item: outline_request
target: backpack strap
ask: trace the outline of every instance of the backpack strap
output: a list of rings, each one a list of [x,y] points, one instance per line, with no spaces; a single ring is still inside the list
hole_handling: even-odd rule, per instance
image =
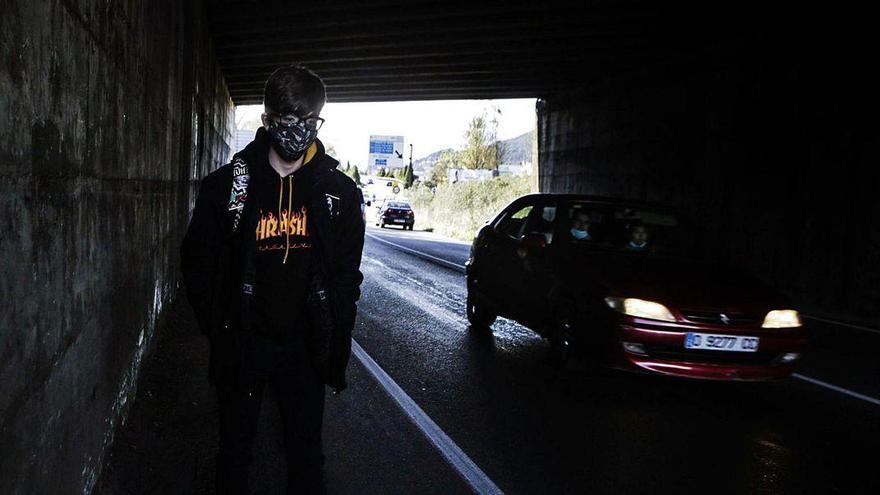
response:
[[[250,176],[247,163],[240,157],[236,156],[233,160],[233,176],[228,207],[228,211],[232,212],[232,233],[237,233],[247,197],[247,193]]]
[[[248,186],[251,179],[247,162],[239,156],[235,156],[232,163],[233,169],[233,175],[228,206],[228,211],[231,215],[231,233],[234,238],[239,231],[248,196]],[[251,307],[254,288],[255,270],[254,253],[249,251],[256,248],[251,245],[254,241],[253,236],[243,239],[243,247],[245,255],[242,285],[241,314],[240,328],[246,333],[251,331]]]

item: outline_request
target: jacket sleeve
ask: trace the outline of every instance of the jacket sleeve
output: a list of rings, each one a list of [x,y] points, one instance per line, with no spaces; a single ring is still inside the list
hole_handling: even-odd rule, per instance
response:
[[[208,175],[201,183],[192,217],[181,246],[181,267],[187,298],[194,310],[200,330],[206,335],[210,337],[212,333],[212,310],[215,294],[215,279],[221,241],[222,216],[217,205],[216,176]]]
[[[336,355],[330,373],[330,385],[338,390],[345,388],[345,372],[351,351],[351,335],[354,328],[361,283],[363,278],[360,267],[364,242],[365,225],[361,212],[357,189],[352,185],[345,195],[336,226],[334,266],[339,339],[335,347]]]

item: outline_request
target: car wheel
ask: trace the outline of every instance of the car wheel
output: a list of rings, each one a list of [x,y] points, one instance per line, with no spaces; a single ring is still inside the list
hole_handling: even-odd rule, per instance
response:
[[[489,330],[497,317],[484,302],[480,300],[473,291],[469,289],[466,304],[467,318],[471,325],[471,329],[475,330],[484,331]]]
[[[383,223],[385,222],[381,223],[380,228],[385,228],[385,223]]]

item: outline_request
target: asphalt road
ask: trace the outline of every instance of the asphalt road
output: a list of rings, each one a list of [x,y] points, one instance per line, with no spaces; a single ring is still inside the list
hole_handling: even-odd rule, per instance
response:
[[[880,335],[808,320],[811,346],[795,378],[769,383],[722,383],[582,370],[562,370],[552,365],[548,345],[525,328],[500,318],[491,337],[470,333],[463,313],[466,293],[461,266],[468,256],[468,247],[426,233],[368,228],[363,269],[366,277],[355,338],[372,357],[503,492],[510,493],[671,493],[879,493],[880,481],[876,460],[880,437],[880,365],[875,357]]]
[[[796,378],[770,383],[721,383],[561,368],[552,363],[548,345],[529,330],[502,318],[494,324],[492,336],[470,332],[464,315],[466,294],[462,266],[470,247],[429,233],[368,228],[362,268],[365,278],[354,337],[358,351],[349,368],[349,389],[337,396],[328,394],[325,408],[324,439],[328,485],[330,494],[502,493],[880,493],[876,454],[880,449],[880,366],[873,356],[880,334],[808,323],[814,344]],[[213,457],[216,452],[216,402],[206,378],[207,342],[198,334],[189,306],[178,300],[159,329],[158,339],[145,364],[127,422],[119,428],[95,494],[176,494],[213,493]],[[264,401],[251,482],[253,493],[282,493],[285,480],[279,418],[272,401]]]

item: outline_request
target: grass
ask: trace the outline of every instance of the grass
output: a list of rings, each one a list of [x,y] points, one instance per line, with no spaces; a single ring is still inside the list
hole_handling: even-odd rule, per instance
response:
[[[504,176],[485,181],[460,182],[453,184],[440,184],[433,193],[427,187],[419,186],[410,191],[409,197],[416,214],[416,228],[432,231],[451,237],[467,241],[471,241],[481,226],[491,219],[504,207],[514,199],[531,192],[532,181],[530,176]]]

